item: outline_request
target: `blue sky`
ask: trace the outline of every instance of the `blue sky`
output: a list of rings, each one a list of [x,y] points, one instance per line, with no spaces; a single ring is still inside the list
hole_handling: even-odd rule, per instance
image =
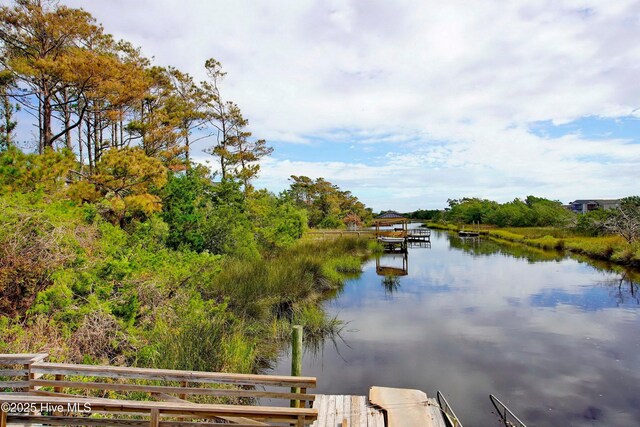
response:
[[[636,179],[640,156],[640,45],[640,1],[562,0],[467,1],[373,0],[277,0],[258,2],[250,0],[171,0],[107,1],[61,0],[66,5],[88,9],[114,36],[131,41],[159,65],[172,65],[204,80],[204,60],[214,56],[228,73],[223,85],[223,95],[239,104],[255,136],[266,139],[276,150],[264,163],[256,185],[278,192],[287,187],[289,175],[321,176],[349,190],[374,209],[409,210],[444,207],[448,198],[474,196],[506,201],[532,194],[566,202],[581,198],[615,198],[638,193]],[[197,159],[205,162],[207,155],[198,151]],[[27,135],[31,131],[23,126],[18,134]],[[213,142],[201,141],[199,149]]]

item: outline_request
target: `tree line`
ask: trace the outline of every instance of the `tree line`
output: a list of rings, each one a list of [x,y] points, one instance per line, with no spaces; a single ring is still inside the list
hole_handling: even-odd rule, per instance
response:
[[[449,199],[447,208],[440,210],[419,210],[406,214],[410,218],[422,220],[468,224],[489,224],[501,227],[558,227],[570,229],[582,235],[595,236],[610,234],[620,235],[630,244],[640,239],[640,196],[632,196],[621,199],[618,208],[606,210],[599,209],[583,214],[576,214],[565,207],[561,202],[533,196],[528,196],[523,200],[517,198],[510,202],[500,203],[491,200],[476,198]]]
[[[264,139],[255,138],[249,130],[249,123],[238,105],[223,95],[224,72],[220,62],[212,58],[204,62],[207,79],[198,83],[191,75],[171,66],[156,66],[128,41],[116,40],[86,11],[67,7],[54,0],[16,0],[12,5],[0,7],[0,116],[0,187],[17,191],[44,187],[76,202],[99,204],[102,215],[123,226],[128,222],[148,218],[174,198],[163,187],[179,190],[175,182],[183,174],[184,186],[203,192],[198,196],[216,200],[217,207],[228,201],[215,196],[209,171],[193,162],[193,144],[205,138],[212,144],[204,150],[216,159],[214,178],[226,187],[242,191],[247,200],[256,195],[253,205],[265,200],[264,192],[256,192],[251,183],[260,171],[260,160],[274,152]],[[365,221],[372,215],[356,197],[323,179],[293,176],[291,188],[270,204],[290,213],[289,205],[306,212],[309,226],[333,227]],[[33,143],[36,154],[24,154],[15,138],[16,113],[19,109],[30,115],[37,131]],[[202,214],[195,217],[210,218],[215,216]],[[227,197],[234,198],[229,191],[222,191]]]
[[[222,178],[239,178],[246,187],[259,171],[258,161],[273,152],[264,140],[253,138],[248,128],[249,123],[236,103],[223,97],[222,86],[225,74],[219,61],[208,59],[204,64],[208,80],[197,83],[192,76],[173,67],[156,66],[128,41],[116,41],[87,11],[66,7],[53,0],[16,0],[13,5],[0,7],[0,66],[1,116],[0,148],[5,150],[15,145],[15,112],[20,109],[32,116],[37,128],[37,152],[43,154],[46,150],[65,148],[75,151],[86,175],[92,177],[105,152],[139,145],[147,156],[159,159],[173,170],[189,168],[192,146],[200,138],[210,138],[215,141],[206,151],[217,158],[218,171]]]

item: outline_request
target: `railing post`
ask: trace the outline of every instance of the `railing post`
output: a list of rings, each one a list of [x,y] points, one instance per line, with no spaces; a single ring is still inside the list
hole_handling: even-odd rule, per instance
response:
[[[291,362],[291,376],[301,376],[302,370],[303,337],[303,328],[299,325],[294,325],[292,332],[292,339]],[[291,400],[290,406],[295,408],[299,407],[300,401],[296,400]],[[291,393],[300,393],[300,388],[296,387],[291,387]]]
[[[56,386],[55,388],[54,386],[54,392],[58,393],[62,393],[64,391],[64,387],[60,386]],[[55,381],[63,381],[65,377],[65,376],[60,374],[56,374],[55,377]]]
[[[150,416],[150,427],[158,427],[160,422],[160,416],[159,409],[151,409]]]

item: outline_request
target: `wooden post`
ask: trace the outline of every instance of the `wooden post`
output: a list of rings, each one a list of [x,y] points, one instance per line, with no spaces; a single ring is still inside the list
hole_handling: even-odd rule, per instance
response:
[[[303,337],[303,328],[299,325],[294,325],[292,332],[292,339],[291,362],[291,376],[301,376],[302,370]],[[300,401],[296,400],[291,400],[291,404],[290,406],[295,408],[299,407]],[[292,387],[291,390],[292,393],[300,393],[300,388]]]
[[[56,374],[55,376],[55,380],[58,381],[63,381],[64,379],[64,375]],[[63,387],[54,387],[54,392],[58,393],[62,393],[63,391]]]
[[[150,418],[150,427],[157,427],[159,426],[160,416],[159,409],[151,409]]]
[[[188,382],[184,381],[183,380],[180,384],[180,386],[184,388],[188,387]],[[185,400],[187,399],[187,395],[185,394],[180,394],[179,397],[180,399]]]
[[[3,410],[0,410],[0,427],[7,427],[7,419],[8,413]]]
[[[25,376],[25,381],[26,381],[28,385],[26,388],[22,389],[22,391],[28,392],[33,390],[33,389],[30,383],[29,383],[31,379],[31,375],[30,364],[24,364],[23,367],[27,372]]]

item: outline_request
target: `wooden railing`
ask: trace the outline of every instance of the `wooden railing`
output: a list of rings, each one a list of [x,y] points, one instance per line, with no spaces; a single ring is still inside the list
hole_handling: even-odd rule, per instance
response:
[[[237,400],[243,398],[256,399],[295,400],[309,406],[316,397],[306,391],[317,386],[315,377],[301,377],[170,370],[55,363],[45,362],[46,354],[0,355],[0,401],[14,410],[3,410],[0,427],[6,427],[7,423],[61,425],[99,425],[119,427],[148,425],[152,427],[167,426],[185,427],[199,426],[203,423],[185,422],[184,419],[200,419],[213,426],[222,422],[237,425],[309,425],[317,416],[317,412],[311,408],[194,403],[188,400],[196,396],[217,397]],[[61,405],[90,406],[90,413],[73,414],[69,411],[40,411],[39,408],[57,408]],[[132,414],[147,416],[148,420],[121,418]],[[299,393],[275,390],[280,387],[300,389]],[[99,414],[107,414],[108,418],[95,418]],[[118,399],[104,399],[105,395],[114,396]],[[158,401],[139,400],[144,397]],[[65,417],[59,412],[69,412]]]
[[[353,230],[355,231],[347,230],[339,230],[325,229],[327,230],[319,229],[314,229],[306,232],[306,234],[311,236],[332,237],[375,237],[375,230]]]

